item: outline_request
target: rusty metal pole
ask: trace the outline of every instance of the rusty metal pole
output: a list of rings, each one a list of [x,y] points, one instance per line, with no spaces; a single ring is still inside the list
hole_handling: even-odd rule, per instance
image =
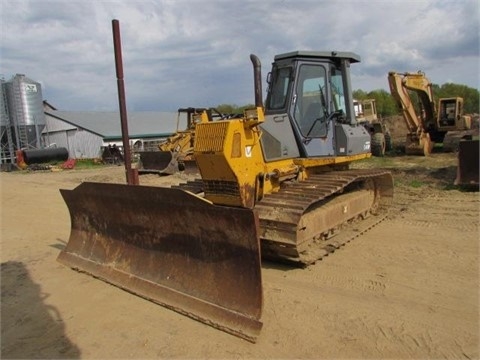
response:
[[[127,115],[125,95],[124,80],[120,32],[119,25],[119,21],[114,19],[112,22],[114,49],[117,81],[119,105],[121,126],[122,138],[124,153],[124,160],[126,175],[126,180],[128,185],[138,185],[138,177],[137,169],[132,169],[131,158],[131,153],[129,139]]]

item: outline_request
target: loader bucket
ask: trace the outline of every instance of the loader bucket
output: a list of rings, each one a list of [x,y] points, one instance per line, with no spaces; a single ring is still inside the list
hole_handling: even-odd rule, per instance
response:
[[[58,261],[74,269],[88,273],[107,282],[185,315],[242,338],[254,342],[261,329],[262,291],[258,217],[253,210],[218,206],[183,190],[167,188],[84,182],[73,190],[60,190],[69,210],[71,219],[71,232],[67,247],[58,255]]]
[[[151,173],[172,174],[178,171],[178,165],[174,157],[172,152],[168,151],[145,151],[143,152],[139,152],[142,165],[142,168],[138,171],[145,173]]]
[[[457,175],[454,185],[473,186],[479,187],[479,140],[463,140],[459,142]]]
[[[181,166],[178,167],[181,169],[183,169],[184,173],[187,174],[199,174],[199,170],[196,161],[193,159],[189,159],[187,160],[183,160]]]

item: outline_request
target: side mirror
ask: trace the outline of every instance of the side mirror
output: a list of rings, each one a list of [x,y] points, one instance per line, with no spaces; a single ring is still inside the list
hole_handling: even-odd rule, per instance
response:
[[[271,85],[272,79],[271,80],[272,76],[272,74],[270,71],[267,75],[266,82],[267,80],[267,84]]]

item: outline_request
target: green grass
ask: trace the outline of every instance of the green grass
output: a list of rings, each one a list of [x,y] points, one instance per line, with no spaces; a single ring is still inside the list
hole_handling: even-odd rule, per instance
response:
[[[394,187],[400,186],[414,188],[420,188],[427,185],[424,181],[418,180],[417,179],[411,180],[405,179],[401,179],[394,177]]]
[[[410,181],[408,185],[413,188],[418,188],[422,187],[426,185],[424,182],[417,180],[413,180],[411,181]]]
[[[386,167],[391,167],[395,166],[395,162],[393,158],[391,157],[386,156],[382,157],[376,157],[372,156],[370,158],[358,161],[359,164],[365,164],[372,167],[381,167],[379,168]]]
[[[77,159],[75,165],[74,169],[86,169],[99,168],[106,165],[103,164],[103,163],[95,159]]]

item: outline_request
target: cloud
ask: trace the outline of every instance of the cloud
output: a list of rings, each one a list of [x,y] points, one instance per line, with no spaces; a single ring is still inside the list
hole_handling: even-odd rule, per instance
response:
[[[45,98],[62,110],[115,110],[118,106],[117,101],[111,20],[118,19],[120,23],[128,107],[133,110],[154,110],[173,111],[184,106],[212,106],[224,103],[244,104],[253,102],[253,76],[248,54],[254,53],[261,58],[264,78],[275,54],[296,50],[325,50],[352,51],[361,55],[362,63],[352,66],[352,80],[355,88],[370,90],[387,87],[386,76],[389,70],[414,71],[421,69],[434,76],[439,83],[451,81],[478,88],[478,66],[472,66],[468,72],[462,65],[479,63],[479,6],[476,0],[455,1],[443,0],[394,1],[263,0],[232,1],[228,0],[85,1],[0,0],[2,5],[1,72],[7,79],[16,73],[23,73],[35,80],[42,82]]]

